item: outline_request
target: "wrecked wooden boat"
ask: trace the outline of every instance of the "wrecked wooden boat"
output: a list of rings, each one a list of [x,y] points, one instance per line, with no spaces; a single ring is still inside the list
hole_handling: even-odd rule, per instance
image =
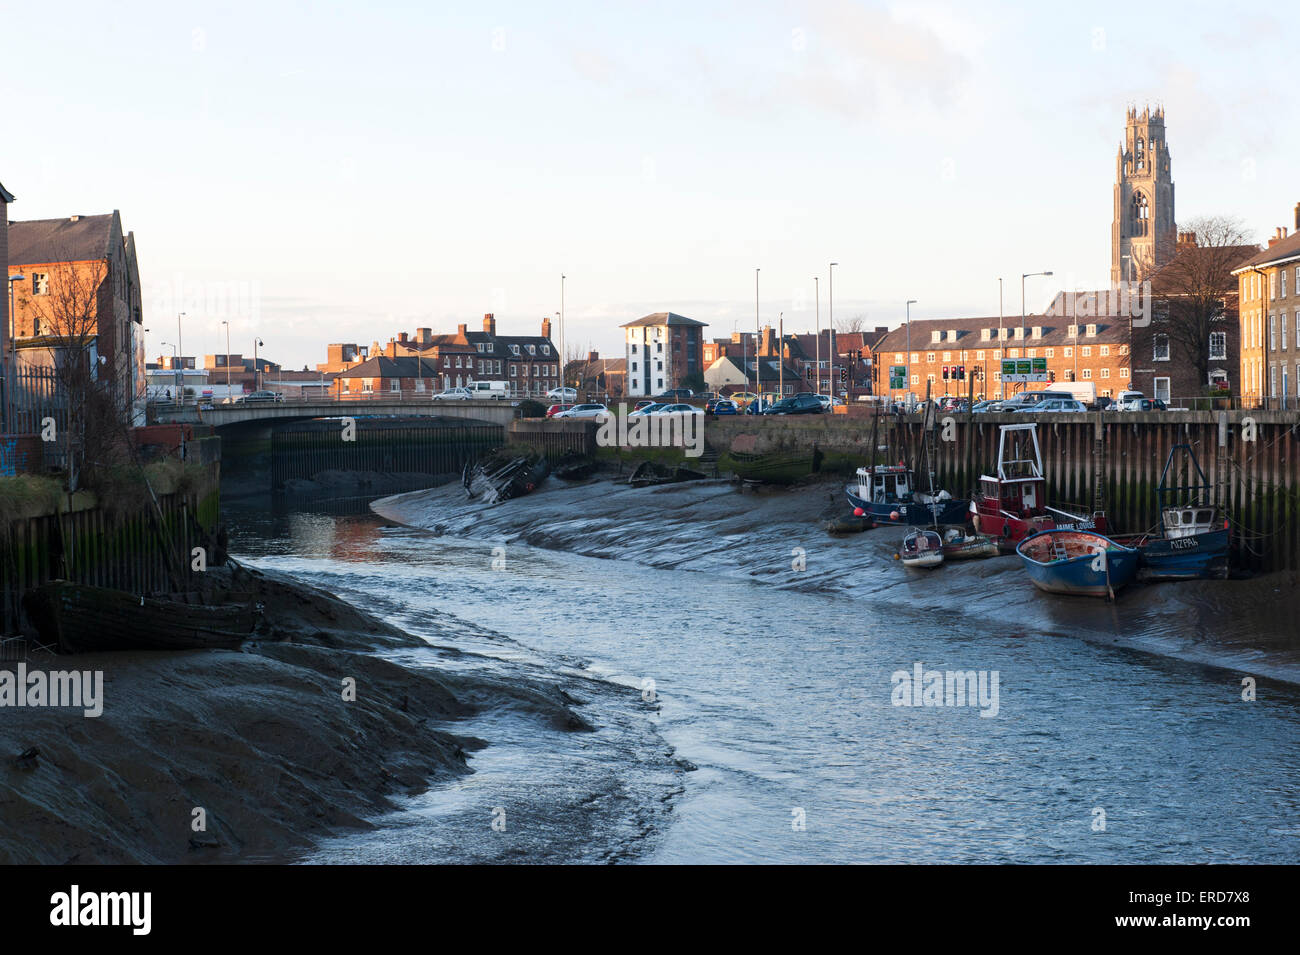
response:
[[[592,476],[599,467],[599,462],[592,458],[587,458],[574,455],[566,455],[555,467],[552,472],[559,479],[570,482],[584,480]]]
[[[236,649],[251,636],[262,614],[262,605],[255,602],[204,604],[196,594],[146,595],[59,580],[38,587],[24,595],[24,608],[43,640],[58,647],[62,654],[128,650]]]
[[[630,485],[638,488],[706,479],[707,475],[700,471],[680,465],[669,467],[661,465],[653,461],[646,460],[637,465],[627,481]]]
[[[467,463],[462,473],[462,483],[471,499],[493,504],[531,493],[551,472],[546,456],[531,452],[520,454],[499,452],[473,462]]]
[[[812,451],[776,452],[762,454],[730,450],[720,460],[719,466],[724,468],[743,481],[777,484],[791,484],[818,472],[825,454],[815,447]]]

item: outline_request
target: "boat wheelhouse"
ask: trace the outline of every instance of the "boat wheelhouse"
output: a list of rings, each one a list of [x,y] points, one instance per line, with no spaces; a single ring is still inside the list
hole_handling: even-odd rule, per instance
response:
[[[859,510],[878,524],[920,525],[925,524],[959,524],[965,522],[969,501],[954,499],[946,490],[932,496],[916,491],[913,471],[902,463],[895,465],[877,465],[858,468],[856,472],[857,482],[846,487],[846,495],[856,514]]]
[[[1105,516],[1097,510],[1090,517],[1062,511],[1047,504],[1046,483],[1042,469],[1042,457],[1035,423],[1018,423],[1000,426],[997,468],[995,475],[981,475],[978,487],[970,505],[971,520],[977,532],[994,538],[1004,552],[1010,552],[1018,542],[1030,536],[1053,528],[1105,531]]]
[[[1170,449],[1156,492],[1160,523],[1157,532],[1116,538],[1121,543],[1139,549],[1143,577],[1153,580],[1191,579],[1218,575],[1226,577],[1229,571],[1230,525],[1219,508],[1210,503],[1211,487],[1191,446],[1179,443]],[[1169,484],[1169,475],[1179,454],[1185,455],[1186,463],[1179,468],[1188,475],[1189,484],[1173,485]]]

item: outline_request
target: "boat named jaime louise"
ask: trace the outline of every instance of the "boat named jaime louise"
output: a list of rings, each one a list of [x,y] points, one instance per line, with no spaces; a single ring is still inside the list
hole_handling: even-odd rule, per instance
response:
[[[857,482],[846,486],[846,495],[856,517],[868,517],[876,524],[912,525],[965,524],[970,504],[969,500],[955,499],[945,490],[930,496],[914,489],[915,482],[912,469],[901,463],[897,465],[878,465],[857,468]]]
[[[1013,550],[1017,542],[1043,531],[1059,528],[1066,529],[1107,531],[1105,514],[1098,509],[1089,516],[1071,513],[1047,505],[1041,455],[1035,423],[1001,425],[996,475],[981,475],[978,488],[970,503],[970,519],[977,532],[994,538],[1005,553]]]
[[[1139,551],[1117,543],[1101,534],[1079,530],[1053,529],[1025,538],[1016,548],[1034,585],[1046,592],[1076,595],[1111,597],[1120,589],[1133,581],[1137,573],[1139,562]]]
[[[1228,521],[1220,509],[1210,503],[1210,485],[1190,445],[1180,444],[1170,448],[1156,493],[1160,524],[1154,533],[1116,537],[1115,541],[1139,550],[1142,577],[1149,580],[1176,580],[1218,576],[1227,577],[1229,572],[1230,529]],[[1170,485],[1169,474],[1180,454],[1185,456],[1190,484]]]

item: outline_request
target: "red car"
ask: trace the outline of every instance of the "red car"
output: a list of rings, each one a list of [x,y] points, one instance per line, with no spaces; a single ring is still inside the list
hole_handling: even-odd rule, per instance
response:
[[[550,406],[547,410],[546,417],[553,417],[559,412],[568,410],[573,408],[575,404],[570,403],[566,404],[555,404]]]

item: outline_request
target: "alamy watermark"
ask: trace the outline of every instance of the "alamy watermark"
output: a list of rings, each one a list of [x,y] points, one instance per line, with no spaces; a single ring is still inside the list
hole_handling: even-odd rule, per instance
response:
[[[1133,327],[1145,327],[1150,324],[1152,312],[1152,294],[1150,281],[1138,282],[1120,282],[1107,289],[1073,293],[1067,292],[1059,294],[1045,314],[1055,317],[1070,319],[1072,324],[1088,324],[1088,319],[1105,318],[1131,318]]]
[[[901,670],[893,672],[891,679],[892,684],[891,703],[895,706],[922,707],[979,707],[981,718],[997,717],[999,710],[999,671],[953,671],[925,670],[922,662],[916,662],[911,671]]]
[[[603,414],[595,418],[600,424],[596,437],[597,445],[601,447],[655,448],[681,447],[687,457],[700,457],[704,451],[703,429],[703,414],[697,411],[653,414],[637,414],[628,412],[626,403],[619,403],[617,414]]]
[[[19,662],[14,670],[0,669],[0,707],[61,707],[82,708],[84,717],[97,718],[103,713],[103,671],[58,671],[28,670],[26,662]]]

